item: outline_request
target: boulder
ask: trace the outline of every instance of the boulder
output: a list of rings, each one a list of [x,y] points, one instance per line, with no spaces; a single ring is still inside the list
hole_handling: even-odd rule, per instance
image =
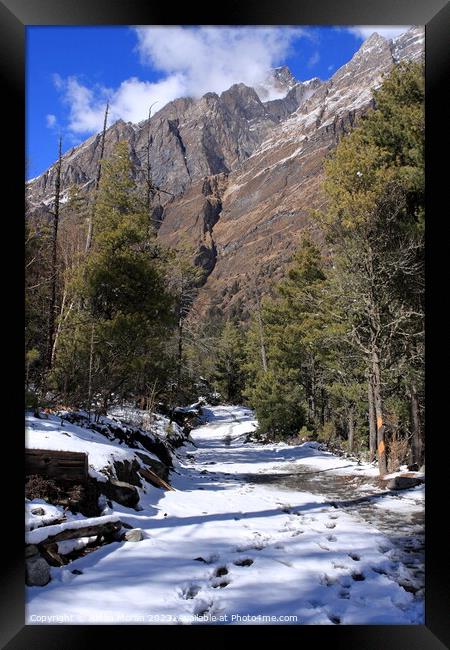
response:
[[[387,488],[391,490],[401,490],[411,488],[421,484],[424,482],[421,478],[401,476],[398,476],[391,479],[387,482]]]
[[[136,455],[155,473],[161,478],[166,481],[168,480],[169,476],[169,468],[164,463],[160,462],[155,459],[151,458],[146,454],[141,452],[136,452]],[[137,470],[140,471],[140,469]]]
[[[38,554],[31,557],[26,560],[26,584],[30,586],[45,586],[50,580],[50,565]]]
[[[124,535],[124,540],[128,542],[138,542],[143,540],[144,538],[143,532],[142,530],[138,528],[133,528],[135,529],[127,530],[127,531]]]
[[[126,507],[134,508],[138,505],[139,499],[139,493],[136,487],[125,482],[112,479],[110,479],[106,482],[102,482],[100,488],[107,497]]]
[[[117,480],[139,487],[143,486],[142,485],[138,472],[140,465],[138,460],[134,459],[130,461],[129,460],[119,461],[115,460],[113,464],[115,473]]]
[[[39,554],[39,551],[37,546],[35,545],[29,544],[25,546],[25,558],[30,558]]]

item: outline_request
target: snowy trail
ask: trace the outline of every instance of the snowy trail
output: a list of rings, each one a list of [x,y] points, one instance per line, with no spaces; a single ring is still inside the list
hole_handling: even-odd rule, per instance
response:
[[[165,492],[152,488],[141,497],[142,511],[137,512],[115,504],[114,511],[125,522],[144,531],[144,541],[110,544],[62,568],[52,569],[52,581],[45,587],[27,587],[27,623],[55,623],[63,616],[66,623],[195,624],[211,623],[226,624],[254,623],[309,624],[424,624],[423,601],[400,586],[393,576],[399,572],[392,544],[384,534],[353,513],[334,507],[320,494],[246,480],[248,475],[259,476],[291,471],[305,466],[342,473],[374,472],[369,466],[359,467],[310,445],[301,446],[244,444],[244,436],[256,427],[252,412],[240,407],[223,406],[209,409],[209,423],[192,431],[193,445],[180,449],[172,483],[177,492]],[[408,569],[400,567],[408,580]],[[70,573],[75,569],[83,573],[77,575]]]

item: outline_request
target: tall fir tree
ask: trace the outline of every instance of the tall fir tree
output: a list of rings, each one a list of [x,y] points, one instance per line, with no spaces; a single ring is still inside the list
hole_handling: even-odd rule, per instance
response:
[[[74,391],[76,397],[82,391],[90,409],[93,396],[97,394],[104,412],[112,395],[129,396],[143,390],[152,376],[164,372],[164,345],[171,323],[171,297],[165,288],[162,258],[154,234],[149,227],[145,206],[132,178],[127,143],[118,143],[111,159],[104,162],[94,213],[92,243],[83,265],[78,269],[74,282],[79,307],[71,317],[71,327],[66,328],[57,358],[59,363],[55,373],[55,380],[60,389]]]

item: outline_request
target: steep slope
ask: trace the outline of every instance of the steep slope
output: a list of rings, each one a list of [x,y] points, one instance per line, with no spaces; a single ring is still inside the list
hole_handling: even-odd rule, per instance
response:
[[[122,139],[128,140],[136,178],[144,179],[143,165],[147,160],[147,149],[149,138],[151,139],[150,160],[154,183],[176,196],[181,195],[191,183],[205,176],[229,171],[247,159],[273,128],[296,109],[321,82],[317,79],[305,83],[297,82],[292,75],[288,78],[276,68],[272,73],[285,97],[263,102],[255,90],[243,84],[236,84],[220,94],[208,93],[199,99],[183,98],[170,102],[148,120],[135,124],[118,121],[107,130],[105,141],[105,159],[109,156],[115,144]],[[88,191],[94,186],[100,152],[101,135],[97,134],[66,153],[62,159],[61,187],[65,192],[73,183]],[[56,165],[52,165],[47,171],[27,184],[29,202],[32,208],[44,210],[52,203],[56,176]],[[267,94],[263,88],[261,95]]]
[[[283,267],[294,251],[303,232],[308,229],[314,238],[319,237],[310,218],[311,209],[320,207],[323,199],[320,190],[324,157],[334,148],[340,137],[354,126],[358,118],[373,104],[372,89],[378,87],[395,62],[404,58],[417,58],[423,54],[423,30],[415,27],[393,44],[377,34],[372,35],[348,63],[338,70],[332,78],[312,90],[310,94],[288,118],[282,121],[240,166],[226,176],[226,186],[221,197],[222,210],[214,228],[213,238],[216,263],[198,300],[203,311],[216,307],[226,310],[233,309],[238,312],[250,310],[254,299],[253,287],[259,286],[264,290],[268,279],[277,279],[282,273]],[[179,219],[174,222],[174,215],[183,214],[183,232],[189,235],[198,245],[201,240],[193,225],[200,219],[195,200],[196,187],[192,186],[188,194],[167,206],[161,237],[171,243],[175,243],[181,230]]]

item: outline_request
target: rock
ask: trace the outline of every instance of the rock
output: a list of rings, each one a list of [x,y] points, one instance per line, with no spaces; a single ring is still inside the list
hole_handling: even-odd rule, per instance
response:
[[[139,493],[136,487],[124,482],[113,479],[111,479],[104,483],[101,483],[100,488],[106,496],[120,504],[127,507],[134,508],[136,507],[139,501]]]
[[[142,530],[138,528],[133,528],[135,529],[128,530],[124,535],[124,540],[130,542],[138,542],[143,540],[144,538],[143,532]]]
[[[412,463],[414,464],[407,465],[408,472],[409,471],[418,471],[419,469],[419,465],[416,463]]]
[[[30,558],[39,554],[39,550],[38,550],[37,546],[33,545],[29,544],[31,545],[26,545],[25,550],[25,558]]]
[[[50,565],[39,555],[26,559],[26,584],[30,586],[45,586],[50,580]]]
[[[169,470],[168,466],[161,462],[159,462],[155,459],[151,458],[147,455],[141,452],[136,451],[136,454],[147,466],[161,478],[166,481],[168,480],[169,476]]]
[[[421,484],[424,482],[422,478],[417,478],[401,476],[396,477],[391,479],[387,482],[387,488],[391,490],[401,490],[411,488]]]
[[[71,572],[72,574],[77,575],[81,575],[84,573],[81,570],[77,569],[73,569]]]
[[[41,516],[45,515],[45,511],[43,508],[39,507],[32,510],[31,509],[31,514],[37,516]]]
[[[128,461],[130,460],[119,461],[115,460],[113,463],[115,475],[117,476],[117,480],[121,482],[127,483],[134,486],[141,487],[142,485],[138,472],[140,466],[139,462],[135,459]]]
[[[54,543],[41,544],[39,548],[41,553],[43,557],[50,566],[57,566],[59,567],[64,565],[64,561],[58,551],[58,547],[57,543],[53,542]]]

